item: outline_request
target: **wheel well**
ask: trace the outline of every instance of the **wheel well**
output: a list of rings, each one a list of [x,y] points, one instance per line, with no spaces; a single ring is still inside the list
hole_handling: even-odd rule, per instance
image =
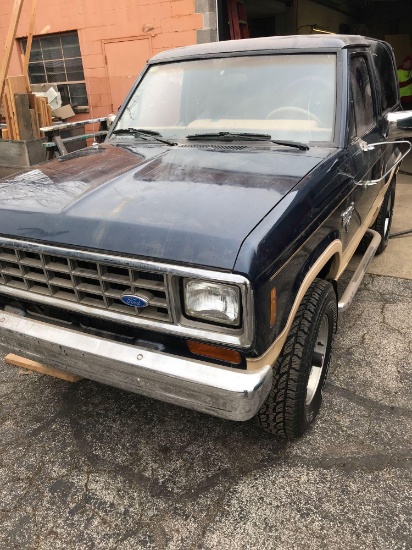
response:
[[[317,276],[317,278],[324,279],[324,280],[328,278],[328,275],[331,270],[331,268],[333,261],[333,256],[332,258],[328,260],[328,262],[324,265],[320,271]]]
[[[337,298],[338,296],[337,280],[333,277],[335,276],[337,271],[339,259],[339,255],[336,254],[330,258],[322,268],[318,274],[317,278],[325,280],[331,283],[335,292]]]

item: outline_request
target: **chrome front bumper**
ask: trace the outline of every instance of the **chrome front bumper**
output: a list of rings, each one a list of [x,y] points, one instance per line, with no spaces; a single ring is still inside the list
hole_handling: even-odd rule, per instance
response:
[[[77,375],[143,395],[217,416],[222,418],[240,421],[248,420],[254,416],[270,391],[272,379],[272,370],[270,366],[264,366],[259,370],[251,372],[219,367],[214,364],[198,360],[193,360],[120,343],[81,333],[54,325],[0,311],[0,345],[9,351]]]

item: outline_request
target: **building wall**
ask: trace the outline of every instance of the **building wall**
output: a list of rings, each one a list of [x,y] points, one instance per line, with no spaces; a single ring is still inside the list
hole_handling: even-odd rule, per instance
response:
[[[105,54],[105,44],[109,41],[121,40],[127,38],[145,38],[145,49],[153,55],[164,50],[176,47],[196,44],[198,37],[202,40],[204,32],[212,26],[209,2],[196,0],[196,11],[195,0],[55,0],[51,2],[40,0],[38,4],[34,34],[38,35],[78,30],[90,111],[93,117],[104,116],[113,110]],[[14,0],[0,0],[0,51],[3,51]],[[17,33],[18,39],[27,36],[31,2],[26,0],[22,12]],[[14,76],[22,73],[19,47],[15,47],[12,56],[9,74]],[[141,66],[136,67],[136,76],[142,68],[143,62],[139,62]]]

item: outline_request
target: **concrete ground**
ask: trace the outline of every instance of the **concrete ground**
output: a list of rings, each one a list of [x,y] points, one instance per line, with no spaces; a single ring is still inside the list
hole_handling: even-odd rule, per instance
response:
[[[412,549],[412,263],[410,255],[412,236],[393,239],[382,257],[375,259],[351,308],[341,318],[322,411],[314,427],[301,439],[293,443],[275,439],[258,430],[252,421],[240,425],[165,404],[85,380],[74,384],[35,374],[26,374],[0,361],[0,549],[71,550],[201,549],[205,550],[264,549]],[[399,177],[394,231],[412,228],[411,176]]]

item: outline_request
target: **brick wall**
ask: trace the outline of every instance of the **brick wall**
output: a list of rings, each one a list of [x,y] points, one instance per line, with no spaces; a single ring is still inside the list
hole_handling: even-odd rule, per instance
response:
[[[104,41],[126,38],[150,37],[151,55],[167,49],[194,44],[215,39],[214,1],[202,0],[55,0],[51,2],[44,0],[39,0],[36,18],[35,35],[57,33],[74,30],[78,31],[90,108],[94,117],[107,115],[111,108],[110,91],[104,52]],[[3,48],[12,10],[13,0],[0,0],[0,52]],[[18,28],[17,37],[23,37],[28,33],[30,2],[26,0]],[[21,74],[20,52],[16,47],[13,52],[9,75]]]

